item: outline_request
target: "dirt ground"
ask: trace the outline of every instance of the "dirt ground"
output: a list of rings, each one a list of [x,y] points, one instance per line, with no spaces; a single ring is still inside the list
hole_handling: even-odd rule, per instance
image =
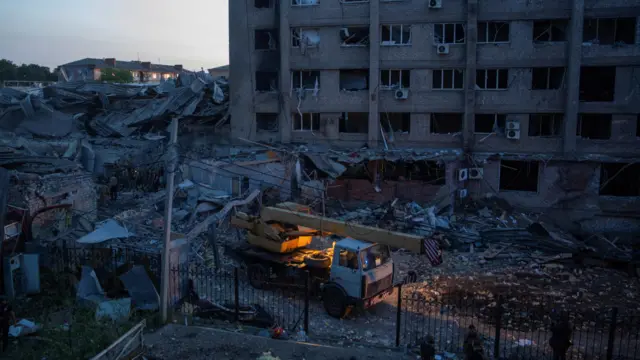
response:
[[[263,353],[270,352],[272,356],[277,357],[281,360],[297,360],[301,359],[310,360],[333,360],[368,359],[372,360],[383,359],[415,359],[415,356],[411,356],[389,350],[357,348],[342,348],[320,345],[299,343],[291,341],[277,340],[243,333],[226,331],[208,328],[170,324],[155,332],[145,336],[145,343],[148,349],[145,355],[148,359],[176,359],[185,360],[208,359],[225,359],[254,360],[260,357]]]

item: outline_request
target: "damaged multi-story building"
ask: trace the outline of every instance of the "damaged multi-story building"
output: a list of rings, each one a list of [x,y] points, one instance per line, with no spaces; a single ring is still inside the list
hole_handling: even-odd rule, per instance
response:
[[[372,196],[361,193],[360,197],[388,200],[399,195],[422,201],[432,200],[438,193],[460,197],[496,194],[515,206],[587,210],[595,214],[637,214],[640,203],[640,63],[640,6],[633,0],[588,1],[582,0],[501,1],[451,0],[247,0],[230,2],[230,55],[231,137],[255,141],[305,145],[310,153],[316,150],[344,163],[367,163],[344,174],[328,191],[341,198],[361,191],[371,195],[371,183],[364,188],[357,181],[381,180]]]

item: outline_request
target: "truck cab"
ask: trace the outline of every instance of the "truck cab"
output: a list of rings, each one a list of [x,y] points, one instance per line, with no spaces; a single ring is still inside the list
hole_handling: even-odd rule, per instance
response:
[[[393,292],[394,268],[388,245],[367,242],[349,238],[345,238],[335,243],[331,265],[329,281],[322,287],[322,295],[325,308],[329,315],[340,318],[345,316],[349,309],[354,306],[368,308],[382,301],[385,297]]]

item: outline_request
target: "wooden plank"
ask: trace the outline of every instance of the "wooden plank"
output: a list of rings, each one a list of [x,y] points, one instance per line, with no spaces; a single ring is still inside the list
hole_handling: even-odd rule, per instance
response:
[[[323,231],[332,233],[340,236],[349,237],[360,240],[383,244],[398,248],[403,248],[417,253],[421,253],[422,245],[422,236],[391,231],[379,228],[352,223],[320,216],[312,215],[301,212],[292,211],[275,207],[264,207],[261,212],[261,218],[263,222],[274,221],[298,225],[314,229],[323,229]]]

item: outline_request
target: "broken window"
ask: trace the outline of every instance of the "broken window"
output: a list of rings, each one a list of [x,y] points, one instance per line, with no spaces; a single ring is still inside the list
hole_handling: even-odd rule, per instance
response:
[[[530,114],[529,121],[528,136],[533,137],[556,137],[561,136],[563,127],[563,114]]]
[[[397,133],[410,133],[410,113],[389,113],[385,112],[380,114],[380,119],[383,130],[388,133],[392,132]]]
[[[532,81],[531,90],[559,89],[563,87],[565,74],[565,67],[551,67],[549,68],[532,68]]]
[[[302,89],[306,90],[310,90],[319,89],[320,83],[320,71],[300,71],[293,71],[292,78],[292,89],[297,90]]]
[[[474,121],[474,133],[494,133],[503,132],[505,128],[506,120],[506,114],[476,114]]]
[[[396,181],[401,180],[414,180],[428,182],[433,185],[444,185],[446,181],[446,173],[444,164],[439,163],[436,161],[419,161],[409,162],[399,161],[395,162],[389,161],[384,161],[384,179]]]
[[[381,45],[385,46],[398,45],[411,45],[411,25],[382,25]]]
[[[612,114],[580,114],[578,119],[577,130],[577,136],[587,139],[602,140],[610,139],[611,136]]]
[[[272,92],[278,90],[278,73],[276,72],[261,71],[257,71],[255,75],[256,79],[255,84],[255,90],[261,92]]]
[[[276,30],[272,29],[256,29],[255,32],[255,50],[273,50],[277,49],[277,35]]]
[[[369,121],[368,116],[368,112],[350,112],[346,113],[342,113],[339,123],[339,132],[344,133],[368,133],[368,123]]]
[[[602,163],[600,169],[600,180],[599,195],[612,196],[620,196],[635,197],[640,196],[640,187],[637,185],[640,184],[640,163]]]
[[[492,21],[487,22],[479,22],[477,30],[478,32],[478,43],[502,43],[509,42],[510,26],[509,22]]]
[[[270,8],[274,7],[274,0],[255,0],[254,4],[255,8]]]
[[[237,176],[232,178],[231,179],[231,195],[234,196],[241,196],[250,190],[250,178],[242,176]]]
[[[476,85],[478,89],[489,90],[499,90],[507,89],[509,84],[508,81],[508,69],[483,69],[476,71]]]
[[[583,42],[588,42],[605,45],[622,44],[635,44],[636,26],[636,17],[631,17],[629,18],[612,18],[584,19],[583,37]]]
[[[279,132],[278,121],[278,113],[256,113],[256,128],[257,132]]]
[[[339,80],[340,82],[339,86],[342,91],[356,91],[365,90],[369,89],[369,69],[364,69],[362,70],[340,70]]]
[[[318,29],[301,28],[292,28],[292,47],[296,48],[303,47],[317,47],[320,42],[320,37]]]
[[[434,44],[461,44],[465,43],[465,29],[463,24],[455,24],[452,23],[448,24],[434,24]]]
[[[341,46],[369,46],[369,27],[343,27],[340,32],[342,42]]]
[[[463,117],[463,113],[432,113],[430,119],[430,132],[434,134],[448,134],[457,133],[462,131]]]
[[[555,20],[546,20],[534,21],[533,28],[533,42],[562,42],[567,40],[566,33],[568,26],[568,20],[553,19]]]
[[[515,161],[501,160],[499,183],[499,190],[537,192],[538,190],[539,166],[539,162],[535,161]]]
[[[320,113],[292,113],[293,125],[293,131],[320,131]]]
[[[410,88],[410,70],[381,70],[380,81],[380,90],[403,89]]]
[[[615,93],[616,67],[610,66],[606,67],[581,67],[580,74],[579,92],[580,90],[579,100],[585,102],[613,102]]]
[[[296,6],[300,6],[317,5],[319,2],[319,0],[291,0],[291,5]]]
[[[433,75],[432,88],[441,90],[446,89],[463,89],[464,85],[464,79],[463,74],[464,74],[462,69],[448,69],[444,70],[433,70]]]

